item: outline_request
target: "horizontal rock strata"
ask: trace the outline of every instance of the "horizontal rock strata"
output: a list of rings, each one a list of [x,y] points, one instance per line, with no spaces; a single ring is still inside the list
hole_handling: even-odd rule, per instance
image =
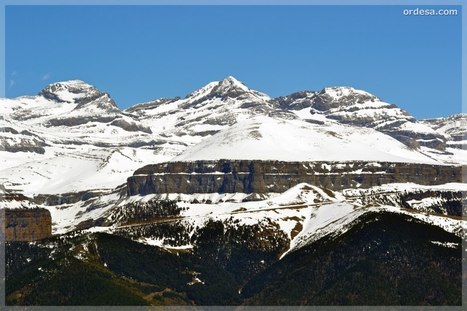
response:
[[[367,188],[388,183],[398,183],[411,182],[423,185],[431,185],[462,181],[462,168],[458,166],[436,165],[412,163],[371,162],[363,161],[341,162],[294,162],[247,160],[221,160],[217,161],[172,162],[149,165],[139,169],[127,181],[128,195],[144,195],[154,193],[184,193],[188,194],[199,193],[279,193],[283,192],[299,183],[306,182],[320,187],[336,190],[354,187]]]

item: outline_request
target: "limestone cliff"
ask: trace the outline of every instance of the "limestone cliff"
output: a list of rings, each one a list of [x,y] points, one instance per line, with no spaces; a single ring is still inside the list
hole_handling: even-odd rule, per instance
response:
[[[127,181],[128,195],[144,195],[152,193],[233,193],[237,192],[246,193],[281,193],[299,183],[305,182],[317,186],[334,190],[339,190],[352,187],[367,188],[387,183],[410,182],[425,185],[443,184],[449,182],[462,182],[462,170],[460,166],[402,163],[355,161],[351,162],[294,162],[247,160],[220,160],[216,161],[170,162],[146,166],[136,171]]]

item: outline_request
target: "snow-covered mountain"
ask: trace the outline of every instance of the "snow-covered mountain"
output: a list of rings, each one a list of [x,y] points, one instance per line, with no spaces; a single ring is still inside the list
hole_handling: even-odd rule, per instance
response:
[[[465,130],[465,114],[443,119],[418,121],[407,112],[366,92],[347,87],[326,88],[318,92],[304,91],[276,98],[251,89],[233,77],[228,77],[223,80],[212,82],[182,98],[160,99],[136,105],[121,112],[109,95],[82,81],[74,80],[50,84],[36,95],[0,100],[0,143],[0,182],[7,190],[26,194],[32,201],[3,201],[2,206],[19,206],[37,203],[50,209],[56,222],[56,233],[70,230],[81,222],[100,217],[126,199],[120,187],[134,171],[146,165],[165,162],[230,159],[247,160],[318,161],[377,161],[442,165],[465,164],[465,151],[458,147]],[[204,200],[223,197],[227,200],[237,198],[246,199],[244,194],[203,194]],[[83,197],[82,193],[90,194],[96,207],[89,210],[90,201],[70,198]],[[52,201],[60,203],[58,208],[46,206]],[[192,202],[200,197],[187,200]]]
[[[109,95],[82,81],[76,80],[50,84],[36,95],[0,100],[0,207],[19,212],[39,207],[49,218],[40,224],[50,229],[51,217],[53,237],[36,243],[8,244],[8,280],[19,279],[24,291],[10,291],[7,299],[16,303],[40,301],[31,290],[44,284],[54,294],[77,283],[92,288],[87,282],[104,278],[102,291],[128,286],[129,290],[123,300],[136,296],[148,303],[168,302],[205,304],[240,303],[269,303],[268,288],[273,283],[272,294],[280,302],[299,304],[313,292],[322,292],[322,284],[309,285],[294,274],[298,268],[317,279],[341,280],[341,272],[356,278],[391,279],[390,291],[399,285],[396,296],[410,291],[398,278],[410,274],[424,280],[429,273],[413,274],[422,265],[441,267],[446,270],[435,271],[436,279],[448,280],[442,290],[456,288],[457,270],[465,221],[462,215],[466,185],[462,179],[462,165],[467,164],[467,154],[465,150],[466,116],[462,114],[445,118],[418,121],[407,112],[366,92],[348,87],[326,88],[320,91],[302,91],[276,99],[252,89],[232,77],[212,82],[183,98],[159,99],[135,105],[122,112]],[[7,228],[20,231],[28,227],[24,214],[21,219],[8,219]],[[298,298],[288,293],[303,287],[308,291]],[[83,277],[83,282],[69,282],[67,277],[78,271],[72,279]],[[429,293],[440,291],[437,283],[426,288]],[[438,302],[430,296],[419,301]],[[366,266],[383,268],[368,272]],[[75,301],[67,294],[63,301]],[[458,301],[450,296],[443,301]]]
[[[294,118],[293,114],[277,109],[271,98],[265,94],[250,89],[233,77],[228,77],[221,81],[212,82],[188,95],[184,98],[159,100],[144,104],[140,104],[127,109],[126,112],[135,114],[141,123],[151,128],[153,132],[175,141],[190,144],[198,143],[205,138],[231,126],[236,123],[258,115],[268,116],[272,118]]]
[[[81,81],[74,80],[52,84],[46,87],[36,96],[0,100],[0,109],[2,116],[0,120],[0,132],[1,154],[0,160],[1,180],[6,186],[32,195],[42,193],[59,193],[100,188],[112,188],[124,182],[126,177],[139,167],[150,161],[168,160],[179,151],[170,152],[171,148],[167,148],[169,155],[158,151],[157,145],[167,143],[157,135],[153,135],[150,128],[144,126],[135,119],[120,111],[108,94],[101,92],[94,87]]]
[[[367,92],[349,87],[333,87],[331,88],[326,88],[318,92],[303,92],[295,93],[289,96],[277,98],[277,100],[283,109],[291,109],[298,115],[311,120],[320,120],[324,117],[328,119],[335,120],[341,123],[362,127],[369,127],[391,136],[405,144],[411,147],[425,146],[441,150],[445,150],[445,137],[430,127],[416,121],[415,118],[405,111],[392,104],[382,101],[377,97]]]

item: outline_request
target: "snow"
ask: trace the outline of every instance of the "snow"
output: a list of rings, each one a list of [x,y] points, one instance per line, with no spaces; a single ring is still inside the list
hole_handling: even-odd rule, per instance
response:
[[[223,193],[221,194],[216,192],[214,193],[196,193],[192,194],[178,193],[174,193],[152,194],[144,196],[135,196],[129,197],[126,201],[121,203],[122,205],[126,202],[133,202],[141,200],[143,201],[147,201],[151,199],[180,201],[193,203],[194,202],[201,202],[199,203],[212,202],[209,204],[207,204],[208,208],[212,208],[212,204],[217,204],[217,203],[230,201],[235,202],[243,202],[241,201],[250,195],[246,193]]]
[[[447,149],[446,147],[446,152],[441,152],[425,147],[421,147],[420,149],[423,153],[440,160],[447,164],[462,165],[467,165],[467,148],[462,149],[456,148],[449,148],[449,143]]]
[[[451,191],[467,191],[467,183],[450,183],[435,185],[422,185],[414,183],[406,182],[408,183],[390,183],[379,186],[377,186],[367,189],[346,189],[342,191],[346,195],[357,195],[362,192],[371,192],[375,193],[382,192],[402,192],[410,190],[428,190]]]
[[[421,213],[415,211],[409,210],[404,210],[397,207],[391,206],[382,206],[377,208],[380,210],[407,215],[431,225],[438,226],[446,231],[457,235],[461,235],[465,225],[463,220],[456,219],[448,216],[427,214]]]
[[[111,227],[101,227],[95,226],[97,227],[92,227],[88,229],[84,230],[84,231],[89,233],[104,232],[112,232],[113,228]]]
[[[293,230],[296,226],[297,225],[297,221],[293,220],[287,220],[289,219],[284,220],[281,219],[276,221],[276,222],[279,226],[280,230],[287,234],[288,238],[291,239],[292,239],[292,234],[291,234]]]
[[[307,217],[303,224],[303,230],[291,241],[289,250],[282,254],[281,259],[290,252],[330,234],[342,234],[348,229],[347,226],[348,225],[366,212],[365,210],[359,209],[348,203],[344,202],[336,202],[338,203],[325,204],[312,209],[311,213]]]
[[[450,242],[433,241],[429,241],[433,244],[449,248],[456,248],[460,245],[458,243]]]
[[[370,212],[387,212],[403,214],[440,227],[449,232],[459,234],[463,222],[446,216],[426,214],[416,211],[411,211],[388,205],[362,208],[358,205],[346,200],[342,194],[336,192],[334,197],[330,197],[319,188],[304,184],[299,184],[281,194],[268,194],[269,198],[262,201],[244,202],[239,201],[229,202],[219,201],[215,204],[193,203],[194,194],[177,204],[182,208],[181,215],[186,226],[192,228],[203,228],[209,219],[221,221],[228,226],[251,226],[259,224],[263,227],[275,225],[291,239],[289,251],[282,254],[282,258],[288,253],[311,243],[325,236],[331,235],[336,236],[344,233],[363,215]],[[383,189],[398,189],[422,187],[431,187],[412,184],[392,184],[379,187]],[[447,184],[435,186],[439,189],[465,189],[465,184]],[[163,240],[153,237],[143,243],[167,247],[172,247],[164,244]],[[291,233],[298,228],[302,228],[297,235]],[[316,203],[318,193],[323,197]],[[136,197],[137,200],[143,200],[145,197]]]
[[[337,87],[327,87],[324,89],[324,93],[325,93],[334,99],[338,99],[341,97],[350,96],[348,95],[355,94],[364,95],[372,97],[374,97],[373,95],[365,91],[352,88],[353,87],[343,86],[339,86]]]
[[[436,134],[436,131],[434,130],[430,127],[421,123],[405,122],[400,126],[401,130],[410,131],[417,133],[432,134]]]
[[[198,283],[203,284],[205,284],[204,280],[203,282],[198,276],[202,273],[190,271],[188,272],[191,273],[192,277],[192,281],[188,282],[187,285],[194,285]]]
[[[78,201],[77,203],[48,206],[49,205],[35,205],[46,209],[51,213],[52,221],[52,234],[62,234],[73,230],[80,222],[88,220],[94,220],[101,217],[112,208],[117,205],[120,200],[117,192],[109,192],[107,193],[102,193],[99,197],[87,200],[88,201]],[[111,232],[113,227],[93,227],[85,230],[89,232]],[[97,208],[89,209],[89,204],[92,202]]]
[[[458,114],[454,115],[444,118],[438,118],[434,119],[422,120],[420,122],[434,129],[439,133],[445,136],[448,141],[452,141],[453,139],[452,135],[460,136],[465,138],[467,130],[467,114],[463,113]]]
[[[197,100],[201,99],[209,94],[213,89],[213,88],[219,84],[219,81],[215,81],[209,83],[205,86],[195,91],[186,97],[193,101],[197,101]]]
[[[139,238],[138,242],[148,245],[155,246],[162,248],[173,250],[191,250],[194,246],[190,244],[177,246],[173,246],[165,243],[165,238],[147,237],[145,237],[140,239]]]
[[[220,92],[226,92],[232,89],[238,89],[250,94],[262,100],[269,100],[270,98],[269,96],[263,93],[249,89],[248,87],[238,80],[232,76],[228,76],[223,80],[218,83],[217,87],[219,88]]]
[[[336,199],[331,197],[327,194],[320,188],[306,183],[301,183],[293,187],[276,197],[267,201],[268,205],[287,205],[302,204],[305,202],[312,202],[335,201]]]
[[[82,145],[64,153],[60,150],[52,154],[40,155],[36,156],[30,153],[21,154],[18,156],[25,156],[22,164],[0,170],[0,183],[4,183],[6,187],[10,189],[21,190],[27,195],[74,192],[95,189],[111,189],[125,182],[127,177],[131,175],[134,171],[148,163],[167,161],[171,156],[156,155],[150,150],[131,148],[97,148],[90,146]]]
[[[138,242],[149,245],[153,246],[162,247],[164,246],[164,238],[143,238],[139,240],[138,241]]]
[[[331,126],[310,124],[299,120],[278,120],[266,117],[255,117],[244,121],[240,122],[188,149],[180,155],[175,157],[173,161],[213,160],[224,159],[248,159],[298,161],[313,161],[317,160],[340,161],[357,160],[428,163],[435,164],[436,161],[414,150],[410,150],[400,142],[386,135],[371,129],[350,127],[335,124]]]

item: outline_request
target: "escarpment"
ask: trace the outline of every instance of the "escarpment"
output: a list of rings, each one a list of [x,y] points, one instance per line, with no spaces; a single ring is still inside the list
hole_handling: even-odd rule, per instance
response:
[[[299,183],[305,182],[317,186],[333,190],[339,190],[347,188],[368,188],[388,183],[398,183],[411,182],[423,185],[432,185],[462,181],[462,168],[458,166],[438,165],[414,163],[380,162],[357,161],[347,162],[318,161],[308,162],[264,161],[256,160],[220,160],[214,161],[172,162],[149,165],[139,169],[127,181],[128,195],[144,195],[154,193],[184,193],[188,194],[199,193],[281,193]]]

